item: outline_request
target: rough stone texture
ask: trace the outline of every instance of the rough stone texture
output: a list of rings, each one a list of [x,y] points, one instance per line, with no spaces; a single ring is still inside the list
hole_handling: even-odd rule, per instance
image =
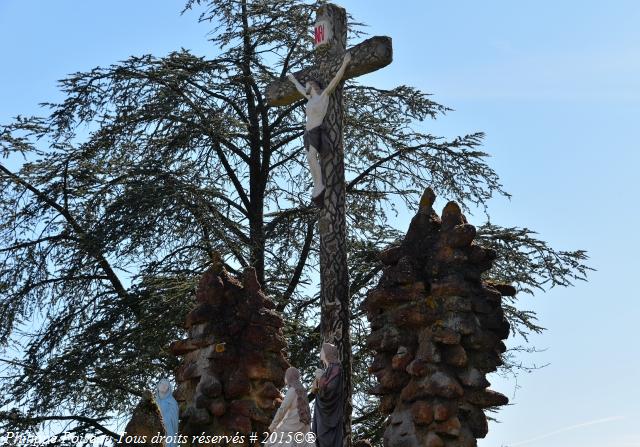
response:
[[[476,439],[487,435],[487,420],[482,409],[508,404],[508,398],[487,388],[489,384],[484,375],[496,370],[500,364],[509,330],[501,305],[502,296],[514,296],[515,290],[512,286],[486,283],[480,275],[490,268],[497,254],[474,243],[476,228],[468,224],[457,203],[449,202],[439,218],[432,208],[436,195],[428,188],[422,197],[418,214],[413,218],[403,243],[382,252],[378,258],[385,266],[379,283],[368,295],[363,303],[372,331],[367,340],[368,347],[376,352],[369,371],[377,377],[379,383],[370,393],[380,396],[380,410],[389,416],[384,435],[384,446],[389,447],[464,447],[477,445]]]
[[[187,316],[185,324],[189,338],[171,343],[170,349],[174,355],[182,356],[183,360],[175,372],[177,387],[174,395],[180,406],[180,433],[187,436],[203,434],[207,435],[244,434],[266,431],[282,397],[278,391],[284,384],[284,372],[290,366],[283,354],[286,344],[282,334],[283,320],[274,309],[275,305],[262,293],[253,268],[246,269],[241,282],[226,271],[220,263],[215,263],[201,278],[196,295],[197,305]]]
[[[141,400],[134,410],[131,418],[126,427],[120,444],[126,447],[141,446],[153,446],[162,447],[165,442],[152,443],[155,437],[159,440],[155,435],[166,436],[166,433],[162,421],[160,410],[153,398],[151,392],[146,392]]]

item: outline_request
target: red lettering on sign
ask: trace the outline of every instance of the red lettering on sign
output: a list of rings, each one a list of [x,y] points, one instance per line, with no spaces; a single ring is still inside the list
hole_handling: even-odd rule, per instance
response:
[[[315,27],[315,43],[317,44],[323,42],[325,37],[324,28],[324,24],[322,24]]]

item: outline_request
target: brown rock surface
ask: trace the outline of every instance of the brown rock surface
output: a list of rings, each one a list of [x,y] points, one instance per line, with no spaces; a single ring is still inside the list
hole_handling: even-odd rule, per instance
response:
[[[157,435],[166,436],[166,432],[162,423],[162,419],[159,408],[153,398],[151,392],[145,392],[145,394],[133,412],[132,417],[126,426],[121,445],[128,447],[141,446],[154,446],[161,447],[165,444],[162,442],[152,442]]]
[[[419,211],[412,221],[402,244],[384,251],[378,258],[385,266],[378,286],[369,292],[363,304],[372,329],[366,345],[375,352],[369,371],[377,377],[379,383],[371,392],[380,397],[380,410],[390,416],[384,435],[384,447],[469,447],[477,445],[476,439],[487,435],[487,424],[483,409],[507,404],[508,398],[489,389],[485,375],[500,366],[505,347],[503,341],[510,331],[501,306],[502,296],[513,296],[516,290],[510,285],[483,282],[481,278],[483,272],[490,269],[496,253],[475,243],[476,228],[469,224],[456,203],[450,202],[445,206],[441,218],[431,209],[436,197],[428,188],[422,196]]]
[[[189,437],[193,435],[220,435],[266,431],[281,398],[279,390],[284,384],[284,372],[289,365],[282,353],[286,345],[282,335],[283,319],[274,309],[275,305],[262,292],[253,269],[247,269],[241,279],[234,278],[218,262],[203,274],[196,293],[197,304],[187,317],[185,325],[188,331],[187,339],[174,342],[170,347],[173,354],[184,358],[175,372],[177,389],[174,395],[180,406],[180,433]]]

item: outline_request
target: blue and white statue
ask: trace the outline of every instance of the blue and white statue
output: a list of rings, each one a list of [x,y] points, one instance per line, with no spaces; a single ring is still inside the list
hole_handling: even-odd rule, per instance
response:
[[[178,421],[179,409],[178,404],[172,394],[172,386],[168,379],[162,378],[156,386],[155,399],[160,410],[167,437],[169,442],[165,443],[166,447],[178,447],[178,443],[176,442],[178,431]]]

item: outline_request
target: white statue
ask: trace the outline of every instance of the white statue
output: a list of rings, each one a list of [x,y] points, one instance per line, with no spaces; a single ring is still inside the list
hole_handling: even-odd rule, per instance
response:
[[[299,92],[307,99],[306,112],[306,124],[304,136],[304,144],[307,151],[307,157],[313,181],[312,200],[317,206],[322,206],[325,187],[323,181],[321,168],[318,158],[318,153],[322,154],[326,151],[331,150],[331,143],[327,134],[327,130],[323,125],[323,121],[328,109],[329,97],[343,77],[346,68],[351,59],[349,51],[344,55],[343,63],[327,87],[323,90],[318,82],[313,80],[307,81],[304,88],[293,74],[289,73],[287,76]]]
[[[156,402],[160,410],[167,437],[170,442],[165,443],[166,447],[177,447],[178,443],[176,442],[178,429],[179,417],[179,409],[178,404],[172,394],[172,387],[168,379],[164,378],[157,383],[155,397]]]
[[[315,447],[315,443],[309,442],[311,439],[308,434],[310,432],[311,414],[306,390],[301,383],[299,371],[293,367],[289,367],[285,373],[285,379],[288,389],[282,402],[268,429],[271,433],[265,446],[268,447]]]

